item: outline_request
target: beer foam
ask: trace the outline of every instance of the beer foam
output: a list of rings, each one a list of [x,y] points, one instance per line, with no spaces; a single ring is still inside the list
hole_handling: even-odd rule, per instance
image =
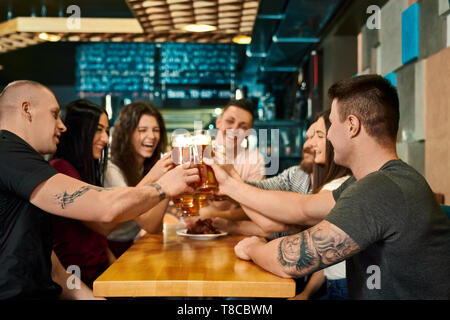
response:
[[[172,147],[184,147],[188,146],[192,144],[192,137],[187,135],[177,135],[172,138]]]
[[[192,137],[192,144],[195,145],[210,145],[211,143],[211,137],[208,135],[201,134],[197,134]]]

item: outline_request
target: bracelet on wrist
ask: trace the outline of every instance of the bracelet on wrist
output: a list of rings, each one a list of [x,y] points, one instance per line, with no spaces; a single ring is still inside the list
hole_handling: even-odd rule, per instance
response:
[[[163,190],[161,186],[158,183],[154,182],[156,183],[151,183],[146,185],[153,187],[158,191],[159,195],[159,200],[161,201],[165,199],[166,198],[166,194]]]

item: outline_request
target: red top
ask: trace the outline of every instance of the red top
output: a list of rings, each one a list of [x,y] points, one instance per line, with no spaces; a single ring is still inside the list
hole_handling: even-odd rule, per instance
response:
[[[107,254],[107,241],[106,237],[90,229],[78,220],[52,215],[53,225],[53,248],[63,266],[67,269],[71,265],[76,265],[80,267],[81,273],[81,280],[87,285],[92,288],[93,282],[109,266]],[[76,169],[68,162],[62,159],[50,160],[50,164],[59,172],[80,180],[80,176]]]

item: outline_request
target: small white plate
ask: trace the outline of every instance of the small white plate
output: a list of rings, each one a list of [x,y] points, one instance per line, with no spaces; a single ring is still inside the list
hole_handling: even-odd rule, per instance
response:
[[[221,236],[227,235],[227,232],[221,232],[217,234],[189,234],[187,233],[187,229],[180,229],[182,230],[177,230],[176,233],[177,235],[187,237],[194,240],[209,240],[214,239]]]

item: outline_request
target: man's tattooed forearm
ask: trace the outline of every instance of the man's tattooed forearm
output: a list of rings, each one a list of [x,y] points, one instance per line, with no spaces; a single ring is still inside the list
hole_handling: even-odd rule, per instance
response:
[[[314,252],[308,247],[306,236],[306,232],[301,233],[301,234],[289,237],[284,238],[280,243],[279,248],[279,259],[280,263],[284,266],[300,268],[308,268],[314,266]]]
[[[70,194],[65,191],[62,193],[54,195],[55,199],[58,201],[61,206],[62,209],[65,209],[67,205],[72,203],[76,200],[75,199],[81,196],[85,193],[90,190],[93,190],[99,192],[111,190],[114,188],[104,188],[92,186],[83,186],[78,190],[71,194]]]
[[[317,252],[320,257],[320,264],[324,266],[343,260],[357,247],[356,243],[346,234],[334,226],[327,228],[315,228],[311,233],[311,239]]]
[[[282,239],[279,245],[279,255],[278,259],[280,264],[290,269],[295,267],[297,274],[306,274],[333,264],[345,259],[359,251],[359,246],[344,232],[329,222],[324,221],[323,223],[296,235],[286,237]]]

